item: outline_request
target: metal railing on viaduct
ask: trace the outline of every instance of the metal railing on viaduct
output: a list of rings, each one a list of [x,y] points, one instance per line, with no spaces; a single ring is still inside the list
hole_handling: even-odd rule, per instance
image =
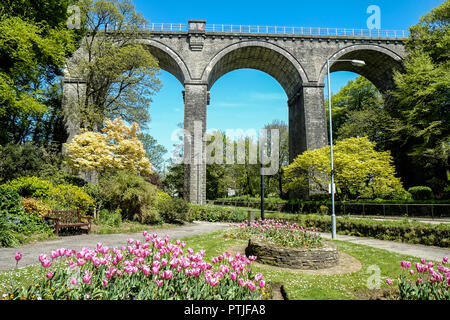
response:
[[[206,24],[204,31],[206,32],[225,33],[240,33],[263,34],[297,35],[312,36],[327,36],[350,37],[379,38],[385,38],[404,39],[409,36],[409,31],[405,30],[392,30],[370,29],[336,28],[310,27],[275,26],[243,25],[218,24]],[[151,31],[186,32],[190,30],[189,24],[177,23],[150,23],[144,26],[144,30]]]

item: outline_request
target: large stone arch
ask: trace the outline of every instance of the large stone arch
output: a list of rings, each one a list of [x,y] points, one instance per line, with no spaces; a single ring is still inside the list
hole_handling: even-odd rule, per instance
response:
[[[330,60],[361,60],[365,61],[366,65],[362,67],[352,65],[351,62],[330,62],[330,72],[345,71],[353,72],[363,76],[374,84],[380,92],[384,94],[395,86],[394,79],[393,81],[394,70],[401,70],[403,67],[403,57],[396,53],[384,47],[377,45],[366,44],[364,45],[352,45],[338,51],[329,57]],[[324,83],[327,72],[327,68],[326,61],[324,61],[321,70],[319,78],[319,83]]]
[[[158,61],[160,68],[172,74],[183,84],[191,79],[190,72],[182,58],[172,49],[166,45],[152,39],[142,39],[136,41],[147,47],[150,52]]]
[[[202,82],[207,83],[210,89],[218,79],[225,74],[234,70],[247,68],[259,70],[268,74],[278,81],[286,93],[288,97],[293,96],[298,91],[302,84],[309,81],[303,67],[289,52],[282,48],[268,42],[252,41],[244,41],[229,46],[223,49],[215,55],[203,72],[202,77]]]

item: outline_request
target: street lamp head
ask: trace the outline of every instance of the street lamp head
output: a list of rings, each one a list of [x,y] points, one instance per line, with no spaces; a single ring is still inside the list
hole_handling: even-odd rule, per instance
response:
[[[362,67],[366,65],[365,61],[359,60],[351,60],[352,65],[359,67]]]

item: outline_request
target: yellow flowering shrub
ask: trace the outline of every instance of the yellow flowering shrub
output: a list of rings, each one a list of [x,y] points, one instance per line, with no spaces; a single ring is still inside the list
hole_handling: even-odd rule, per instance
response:
[[[150,174],[153,172],[151,163],[147,157],[142,142],[138,139],[139,129],[138,123],[133,122],[132,126],[127,126],[120,117],[112,121],[108,119],[105,122],[105,126],[102,130],[103,133],[82,130],[80,134],[76,135],[71,142],[65,145],[70,165],[74,170],[87,172],[92,170],[101,171],[111,168],[130,171],[143,174]]]

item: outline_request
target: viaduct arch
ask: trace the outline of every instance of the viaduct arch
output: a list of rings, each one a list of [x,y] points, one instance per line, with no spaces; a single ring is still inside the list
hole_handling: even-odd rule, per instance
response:
[[[158,61],[160,68],[174,75],[184,87],[183,95],[184,105],[184,128],[190,135],[185,137],[185,197],[188,201],[199,204],[206,202],[206,162],[195,159],[205,159],[206,142],[194,139],[194,131],[200,122],[203,135],[206,130],[206,112],[209,101],[209,91],[217,80],[225,74],[237,69],[248,68],[260,70],[270,75],[278,81],[285,91],[288,98],[287,104],[289,109],[289,147],[290,161],[303,152],[328,145],[328,133],[324,102],[324,80],[326,76],[326,59],[340,60],[347,59],[365,60],[366,66],[359,68],[347,62],[335,62],[331,64],[331,72],[342,71],[351,71],[366,77],[384,94],[394,87],[393,76],[394,70],[402,70],[402,61],[406,55],[404,44],[404,37],[355,35],[356,33],[340,35],[336,29],[336,35],[310,32],[298,34],[284,31],[266,32],[247,32],[234,29],[224,31],[213,28],[209,30],[204,20],[190,20],[188,24],[167,30],[163,28],[144,31],[139,42],[146,46]],[[78,132],[79,126],[76,115],[77,95],[83,83],[82,77],[73,75],[71,71],[80,59],[80,55],[75,55],[66,65],[64,84],[64,107],[71,110],[72,116],[67,117],[66,125],[70,140]]]

